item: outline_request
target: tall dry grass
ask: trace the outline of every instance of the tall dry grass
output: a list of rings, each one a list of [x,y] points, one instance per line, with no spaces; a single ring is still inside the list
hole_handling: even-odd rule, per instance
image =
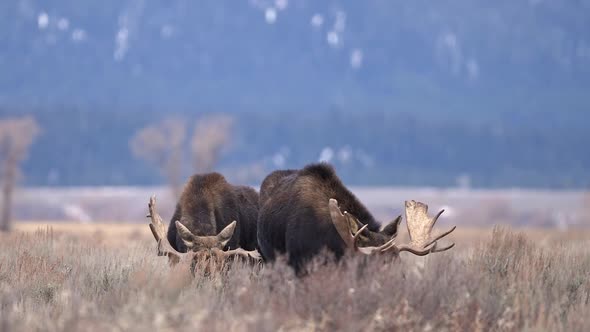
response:
[[[0,243],[0,331],[138,331],[142,330],[265,331],[396,331],[590,331],[590,256],[588,240],[539,244],[520,234],[496,227],[480,244],[424,258],[418,258],[403,254],[401,260],[393,261],[386,257],[350,257],[339,264],[322,264],[320,259],[312,265],[307,278],[295,278],[290,268],[281,262],[259,268],[238,261],[215,274],[196,273],[194,277],[184,271],[169,268],[164,258],[156,256],[153,243],[137,240],[125,246],[106,246],[48,230],[2,237]]]

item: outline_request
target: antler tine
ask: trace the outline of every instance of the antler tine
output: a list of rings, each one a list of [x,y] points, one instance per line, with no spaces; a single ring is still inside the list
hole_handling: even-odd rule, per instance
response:
[[[357,247],[356,250],[361,253],[367,255],[371,255],[377,253],[382,253],[387,251],[393,247],[395,247],[394,240],[396,239],[390,239],[390,240],[383,244],[379,246],[375,246]]]
[[[161,216],[157,213],[156,208],[156,196],[151,196],[148,204],[149,214],[147,217],[151,219],[151,223],[149,225],[151,231],[154,237],[158,244],[157,246],[158,256],[168,256],[170,264],[175,264],[181,261],[187,254],[178,252],[172,247],[168,241],[166,234],[166,228],[162,220]]]
[[[445,210],[440,211],[432,218],[428,218],[428,206],[421,202],[411,201],[405,201],[406,213],[406,218],[407,226],[410,238],[410,244],[394,245],[388,248],[387,250],[394,248],[398,252],[407,251],[419,256],[423,256],[432,253],[445,251],[454,247],[454,243],[443,248],[437,248],[437,241],[441,239],[454,231],[457,227],[454,227],[449,230],[434,236],[431,235],[432,229],[440,216]]]
[[[432,237],[431,241],[424,245],[425,247],[429,246],[437,241],[442,238],[446,236],[452,232],[456,229],[456,226],[454,226],[449,230],[444,232],[434,237]]]
[[[439,218],[445,211],[444,209],[441,209],[437,214],[432,220],[432,223],[431,224],[433,228],[434,226],[438,220]]]
[[[252,259],[256,261],[262,261],[262,257],[258,251],[259,250],[254,250],[248,251],[244,249],[240,248],[239,248],[231,250],[225,251],[224,251],[217,249],[215,251],[216,254],[221,256],[222,257],[238,256],[241,257],[248,258]]]
[[[442,252],[450,249],[454,247],[455,245],[455,243],[453,243],[445,247],[441,248],[437,248],[437,243],[435,243],[435,244],[432,248],[430,252],[433,253],[438,252]]]
[[[357,242],[360,235],[368,226],[366,223],[364,226],[359,229],[353,237],[353,246],[355,250],[359,250],[357,249],[359,248]],[[347,214],[346,211],[345,214]]]

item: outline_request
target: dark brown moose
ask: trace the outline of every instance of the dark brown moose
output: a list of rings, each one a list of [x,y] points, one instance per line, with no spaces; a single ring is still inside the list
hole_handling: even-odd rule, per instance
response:
[[[276,254],[287,254],[288,263],[299,273],[309,260],[326,248],[340,258],[349,249],[365,255],[381,253],[397,255],[403,250],[417,255],[425,255],[450,249],[454,244],[443,247],[437,246],[437,241],[451,233],[456,227],[437,235],[432,235],[432,229],[443,210],[432,218],[428,216],[428,206],[422,203],[413,201],[405,201],[405,212],[410,240],[408,244],[399,244],[395,241],[401,220],[401,216],[382,227],[359,200],[346,188],[329,164],[320,163],[309,165],[300,170],[284,170],[271,173],[262,183],[260,194],[260,206],[258,222],[258,243],[260,252],[266,261],[273,261]]]
[[[256,230],[258,211],[258,194],[253,188],[230,185],[220,173],[208,173],[193,175],[186,184],[179,200],[167,231],[156,209],[154,196],[150,199],[148,216],[151,220],[150,228],[158,244],[158,254],[168,256],[171,263],[175,264],[182,260],[191,260],[195,258],[197,253],[207,253],[219,257],[225,257],[235,255],[261,259],[257,251]]]

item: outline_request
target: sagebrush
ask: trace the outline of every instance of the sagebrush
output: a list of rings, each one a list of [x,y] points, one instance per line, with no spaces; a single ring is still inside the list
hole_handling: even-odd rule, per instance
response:
[[[147,329],[164,330],[249,331],[396,331],[590,331],[590,254],[587,241],[538,243],[521,234],[497,227],[484,243],[422,258],[403,254],[399,260],[382,257],[346,257],[338,264],[319,259],[310,266],[306,277],[297,278],[283,260],[263,267],[237,261],[214,273],[197,271],[195,275],[169,268],[164,257],[156,257],[153,243],[138,240],[125,247],[105,246],[45,230],[30,234],[19,233],[1,238],[0,246],[0,330],[33,331],[138,331]]]

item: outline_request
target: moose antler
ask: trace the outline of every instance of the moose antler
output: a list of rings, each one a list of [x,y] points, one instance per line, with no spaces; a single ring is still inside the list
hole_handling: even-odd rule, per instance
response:
[[[338,206],[338,202],[334,199],[329,199],[329,209],[333,223],[337,231],[348,247],[356,251],[369,255],[377,252],[381,252],[390,248],[394,240],[393,238],[381,246],[373,247],[358,247],[358,239],[360,235],[368,226],[367,223],[363,226],[355,233],[353,233],[350,226],[354,224],[358,225],[360,222],[351,214],[346,211],[343,214]],[[400,218],[397,222],[398,224],[401,220]]]
[[[225,258],[231,257],[233,256],[247,258],[252,259],[256,261],[261,261],[262,259],[261,255],[260,254],[257,250],[248,251],[244,249],[240,248],[224,251],[220,249],[214,248],[210,250],[212,251],[211,252],[218,257]]]
[[[440,233],[434,237],[431,233],[433,228],[444,209],[439,211],[433,218],[428,217],[428,205],[421,202],[411,201],[405,201],[405,209],[406,221],[411,243],[399,245],[392,244],[391,248],[385,250],[395,250],[396,252],[407,251],[419,256],[423,256],[432,253],[445,251],[454,247],[454,243],[442,248],[437,248],[437,241],[446,236],[455,230],[457,226],[453,226],[450,230]]]
[[[358,246],[358,238],[368,225],[364,225],[354,235],[351,229],[351,225],[357,225],[361,223],[354,216],[347,212],[341,212],[335,199],[330,199],[329,204],[329,208],[332,220],[335,227],[341,237],[349,248],[367,255],[385,252],[392,249],[397,255],[402,251],[407,251],[419,256],[423,256],[431,253],[445,251],[451,249],[454,245],[454,243],[443,248],[437,248],[437,241],[454,231],[456,227],[435,236],[431,235],[432,229],[440,216],[445,210],[441,210],[433,219],[427,216],[428,206],[422,202],[409,201],[405,201],[407,226],[410,237],[410,244],[395,245],[395,235],[387,242],[379,246]],[[402,218],[397,218],[398,226]]]
[[[151,223],[149,225],[151,231],[158,244],[157,249],[158,256],[168,256],[170,265],[174,265],[183,260],[186,260],[190,255],[190,260],[195,255],[191,253],[181,253],[174,249],[169,242],[166,235],[166,228],[161,217],[156,210],[156,196],[151,196],[148,204],[149,214],[147,217],[151,219]]]
[[[175,250],[169,242],[166,235],[166,227],[156,209],[156,199],[154,195],[150,199],[148,207],[149,209],[149,214],[147,217],[151,219],[151,223],[149,225],[151,231],[158,244],[157,249],[159,256],[168,256],[170,264],[174,265],[182,261],[188,260],[192,260],[197,252],[190,251],[186,253],[182,253]],[[216,257],[223,259],[234,256],[249,258],[261,262],[262,258],[257,250],[247,251],[241,248],[225,251],[215,248],[214,248],[209,251]]]

